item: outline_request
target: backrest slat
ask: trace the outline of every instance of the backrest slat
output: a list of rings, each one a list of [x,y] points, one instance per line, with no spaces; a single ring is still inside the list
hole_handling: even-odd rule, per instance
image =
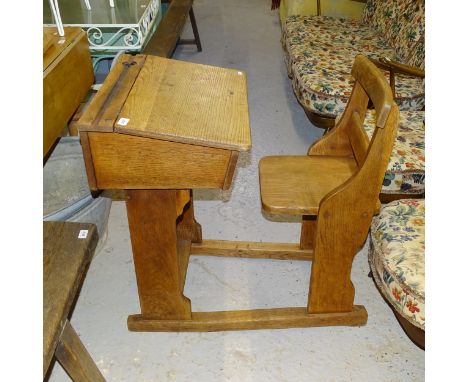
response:
[[[357,163],[360,168],[363,165],[366,157],[369,145],[369,139],[363,128],[363,119],[357,111],[354,111],[348,126],[348,135],[353,152]]]
[[[380,70],[362,55],[357,55],[352,70],[352,74],[358,84],[359,83],[367,94],[376,110],[376,126],[382,128],[384,127],[393,103],[393,95],[388,83]]]

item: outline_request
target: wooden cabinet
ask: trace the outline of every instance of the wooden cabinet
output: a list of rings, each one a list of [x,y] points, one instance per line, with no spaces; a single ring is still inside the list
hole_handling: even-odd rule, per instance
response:
[[[52,147],[55,141],[65,127],[92,85],[94,80],[94,74],[86,34],[80,28],[74,27],[65,28],[65,36],[59,36],[56,29],[51,27],[45,27],[43,31],[43,157],[47,154]]]

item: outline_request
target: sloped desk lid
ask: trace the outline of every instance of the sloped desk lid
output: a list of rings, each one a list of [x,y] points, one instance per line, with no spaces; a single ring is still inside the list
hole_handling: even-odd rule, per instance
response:
[[[102,89],[103,95],[98,98],[98,93],[79,123],[80,131],[113,131],[119,133],[197,145],[241,151],[246,151],[251,148],[246,75],[241,71],[192,63],[152,56],[135,56],[123,55],[113,70],[121,73],[110,73]],[[114,86],[120,82],[120,91],[109,90],[110,85],[106,82],[114,82]],[[127,80],[121,77],[124,70],[133,78]],[[120,98],[121,107],[116,106],[114,100],[118,103]],[[111,126],[105,121],[113,120]],[[127,69],[122,69],[125,64]]]

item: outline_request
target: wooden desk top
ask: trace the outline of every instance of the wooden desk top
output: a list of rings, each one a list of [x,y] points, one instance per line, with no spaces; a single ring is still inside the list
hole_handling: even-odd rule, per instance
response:
[[[43,222],[43,229],[43,359],[44,374],[47,369],[53,355],[62,330],[88,265],[93,255],[98,239],[96,226],[92,224],[64,222]],[[80,230],[88,230],[87,237],[82,239],[78,238]]]
[[[114,132],[175,142],[239,151],[248,151],[251,147],[246,74],[241,71],[180,61],[147,55],[123,55],[108,76],[102,87],[78,123],[80,131]]]
[[[61,37],[57,32],[57,28],[53,27],[43,27],[43,71],[45,72],[52,63],[66,50],[68,46],[81,37],[85,33],[81,28],[77,27],[65,27],[65,36]],[[44,73],[44,77],[45,75],[48,73]]]

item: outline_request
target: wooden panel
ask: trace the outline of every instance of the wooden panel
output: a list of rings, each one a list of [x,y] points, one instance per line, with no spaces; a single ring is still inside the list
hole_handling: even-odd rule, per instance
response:
[[[124,133],[198,145],[243,151],[249,150],[251,145],[247,96],[247,83],[245,73],[241,71],[179,61],[152,56],[148,56],[131,91],[115,125],[115,131]],[[125,118],[125,123],[119,123],[119,118]]]
[[[177,235],[178,239],[189,240],[193,243],[193,242],[200,243],[202,240],[202,230],[201,226],[195,219],[194,215],[193,194],[193,190],[190,190],[190,199],[188,205],[185,206],[183,214],[178,218],[177,225]]]
[[[144,49],[144,53],[167,58],[171,56],[176,46],[177,42],[186,22],[187,16],[193,4],[193,0],[172,0],[166,13],[157,28],[154,35]]]
[[[52,28],[44,28],[43,35],[43,66],[45,66],[49,64],[47,63],[53,56],[50,55],[49,54],[48,51],[54,44],[54,36],[51,30],[50,29]],[[50,56],[46,62],[45,57],[46,55]]]
[[[192,243],[191,254],[198,255],[202,255],[226,257],[257,258],[284,260],[296,260],[309,261],[313,260],[313,251],[301,249],[299,245],[294,243],[280,243],[258,242],[229,241],[217,240],[204,240],[200,243]]]
[[[314,250],[314,262],[312,267],[308,307],[309,313],[348,312],[352,310],[355,292],[351,277],[353,259],[366,240],[373,215],[377,212],[378,197],[396,134],[398,123],[398,108],[392,98],[391,90],[382,73],[363,56],[357,55],[352,72],[356,82],[344,113],[332,131],[311,147],[310,153],[331,153],[334,147],[338,147],[341,152],[351,149],[360,163],[360,169],[352,178],[324,196],[320,203],[320,210],[317,221]],[[378,117],[377,128],[367,149],[367,143],[361,136],[362,124],[370,96],[375,107]]]
[[[357,170],[354,158],[324,156],[274,156],[262,158],[259,164],[260,187],[262,204],[263,209],[268,212],[275,213],[298,215],[317,215],[320,202],[325,195],[352,177]]]
[[[121,134],[88,132],[98,189],[164,189],[219,188],[223,187],[231,155],[231,151],[219,149],[158,140]]]
[[[60,342],[55,353],[56,357],[73,381],[86,382],[105,382],[104,378],[97,367],[75,331],[67,320],[60,339]]]
[[[308,215],[310,216],[305,215],[302,219],[301,229],[300,246],[301,249],[313,249],[315,246],[316,239],[317,217]]]
[[[223,190],[227,190],[231,187],[232,181],[236,166],[239,154],[239,152],[235,151],[231,151],[231,155],[229,163],[227,172],[226,173],[225,182],[224,180]]]
[[[349,181],[329,194],[322,200],[318,219],[314,262],[312,267],[308,309],[309,313],[343,312],[350,311],[353,305],[355,291],[351,279],[352,260],[365,242],[375,209],[395,137],[398,124],[398,107],[394,103],[384,128],[377,128],[371,144],[368,155],[358,174]]]
[[[64,27],[65,34],[63,37],[58,34],[57,28],[53,27],[43,27],[43,72],[67,49],[70,44],[76,43],[80,36],[83,32],[81,28],[77,27]]]
[[[177,252],[179,263],[179,272],[180,290],[183,291],[185,283],[186,276],[189,262],[191,242],[188,240],[177,240]]]
[[[355,305],[350,313],[308,314],[306,308],[285,308],[236,311],[202,312],[192,312],[192,320],[177,320],[173,319],[161,320],[154,320],[138,315],[129,316],[127,321],[128,329],[132,331],[153,331],[170,332],[174,331],[199,332],[209,332],[231,330],[247,330],[293,328],[331,326],[358,326],[365,325],[367,321],[367,313],[364,307],[360,305]]]
[[[106,78],[102,86],[93,98],[83,114],[76,124],[77,128],[81,131],[91,131],[112,132],[114,123],[146,59],[146,56],[140,55],[132,56],[124,53],[118,60]]]
[[[372,102],[376,110],[376,126],[382,128],[385,124],[393,102],[393,94],[385,78],[380,70],[374,65],[372,65],[366,57],[361,55],[357,55],[352,70],[352,75],[356,81],[356,87],[362,87],[368,95]]]
[[[126,204],[136,276],[142,314],[152,317],[162,319],[175,318],[188,320],[191,316],[190,300],[184,296],[181,286],[179,257],[177,251],[176,220],[176,190],[127,190],[127,196]]]
[[[348,134],[349,138],[353,151],[356,161],[360,167],[363,165],[366,158],[367,152],[369,145],[369,139],[363,128],[363,121],[364,115],[361,117],[357,111],[354,111],[348,123]]]
[[[94,80],[94,75],[88,45],[86,34],[81,31],[76,39],[66,47],[56,59],[46,67],[43,73],[43,155],[45,156],[50,149],[57,138],[65,127],[67,123],[86,95]],[[50,48],[47,53],[53,49],[54,48]]]
[[[65,324],[69,311],[84,275],[87,266],[91,259],[98,240],[97,231],[95,225],[91,224],[63,222],[43,222],[43,374],[45,375],[59,339],[62,329]],[[78,239],[79,230],[89,230],[86,239]]]
[[[179,216],[183,213],[184,209],[191,199],[190,194],[190,190],[177,190],[176,193],[176,212],[177,216]]]
[[[96,178],[94,170],[94,166],[88,134],[87,132],[80,132],[80,141],[82,148],[86,171],[87,175],[88,183],[90,190],[94,191],[98,190]]]

